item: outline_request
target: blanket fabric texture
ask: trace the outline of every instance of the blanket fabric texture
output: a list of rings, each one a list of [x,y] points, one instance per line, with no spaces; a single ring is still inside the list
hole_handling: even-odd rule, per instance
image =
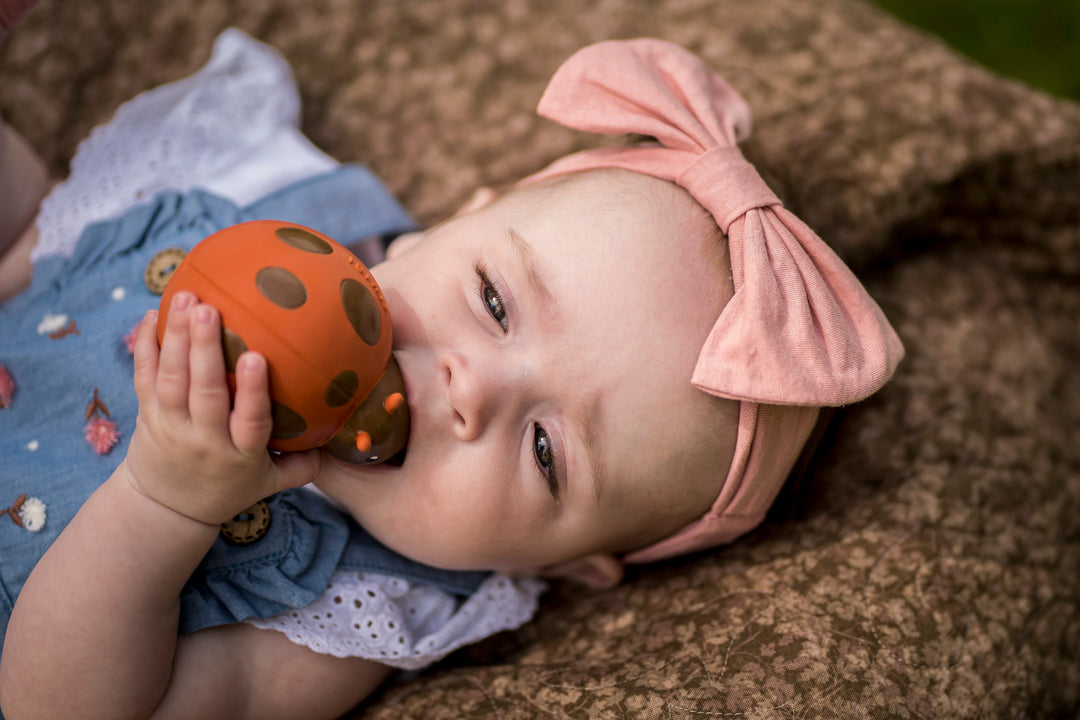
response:
[[[994,75],[928,37],[855,0],[409,0],[191,0],[181,3],[112,0],[90,3],[42,0],[0,49],[0,113],[42,151],[54,174],[61,177],[78,141],[128,97],[196,70],[221,29],[235,25],[278,48],[293,66],[304,98],[303,130],[337,159],[366,162],[424,224],[445,217],[480,184],[502,187],[567,152],[604,141],[539,120],[532,110],[556,65],[581,46],[610,37],[656,36],[682,44],[703,57],[745,95],[755,113],[755,131],[745,150],[784,201],[838,251],[881,303],[906,345],[907,357],[894,380],[873,399],[839,412],[809,478],[786,489],[768,523],[732,547],[633,572],[621,588],[598,593],[556,584],[536,621],[452,656],[421,676],[390,685],[354,713],[369,718],[1074,718],[1080,708],[1080,361],[1080,107]]]

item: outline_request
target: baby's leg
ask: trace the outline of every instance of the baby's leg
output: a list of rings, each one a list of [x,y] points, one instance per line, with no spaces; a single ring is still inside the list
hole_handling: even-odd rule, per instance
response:
[[[42,160],[16,131],[0,120],[0,219],[0,303],[14,295],[29,284],[32,267],[30,263],[30,251],[36,243],[36,230],[33,223],[40,203],[48,189],[47,171]]]

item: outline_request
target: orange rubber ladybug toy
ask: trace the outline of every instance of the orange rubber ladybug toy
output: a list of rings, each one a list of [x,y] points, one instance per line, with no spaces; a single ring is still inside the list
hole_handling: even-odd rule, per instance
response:
[[[409,432],[409,413],[401,371],[392,356],[392,331],[388,308],[382,293],[368,269],[344,246],[310,228],[278,221],[262,220],[239,223],[214,233],[195,246],[177,266],[162,294],[157,332],[161,342],[172,295],[185,289],[220,311],[229,388],[235,393],[235,361],[244,350],[259,351],[268,361],[273,423],[270,449],[286,452],[320,447],[339,459],[353,463],[376,463],[391,459],[405,449]]]

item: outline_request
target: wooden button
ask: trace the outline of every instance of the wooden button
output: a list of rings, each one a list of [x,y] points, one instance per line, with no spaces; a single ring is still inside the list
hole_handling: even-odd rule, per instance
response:
[[[265,501],[259,501],[229,521],[223,524],[220,531],[223,538],[228,542],[239,545],[246,545],[259,541],[267,532],[270,526],[272,514],[268,505]]]
[[[158,296],[162,295],[169,280],[177,267],[187,254],[182,248],[174,247],[165,249],[155,254],[146,267],[144,274],[144,282],[151,293]]]

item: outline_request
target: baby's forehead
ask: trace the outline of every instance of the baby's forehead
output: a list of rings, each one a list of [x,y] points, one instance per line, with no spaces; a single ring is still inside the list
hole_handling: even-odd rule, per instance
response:
[[[577,201],[586,202],[596,210],[604,209],[634,207],[642,209],[684,210],[693,214],[706,213],[686,191],[672,182],[638,172],[617,168],[600,168],[559,175],[513,188],[509,195],[517,194],[566,203]]]
[[[683,280],[704,290],[711,287],[727,299],[732,294],[731,271],[726,237],[711,214],[684,189],[672,182],[641,173],[615,168],[603,168],[557,176],[516,188],[504,198],[510,206],[510,216],[536,214],[562,225],[567,232],[575,233],[582,244],[605,241],[604,232],[617,234],[620,252],[636,245],[653,249],[652,262],[658,267],[672,262],[687,273]],[[624,256],[610,258],[611,262],[630,261]],[[694,273],[694,269],[703,270],[704,276]]]
[[[564,224],[567,230],[585,235],[581,239],[588,242],[588,230],[609,228],[621,232],[626,240],[671,242],[663,236],[673,230],[697,252],[706,239],[713,243],[723,236],[711,215],[685,190],[672,182],[640,173],[616,168],[603,168],[550,177],[538,182],[514,187],[495,202],[501,204],[510,221],[516,216],[542,218],[554,224]],[[618,220],[622,220],[629,225],[619,227]]]
[[[641,365],[655,359],[666,368],[681,367],[674,381],[690,390],[689,375],[703,342],[732,293],[729,269],[716,261],[726,243],[709,214],[673,183],[625,170],[597,170],[561,176],[520,189],[523,201],[507,199],[507,211],[497,221],[517,224],[510,236],[527,244],[537,271],[544,278],[552,313],[557,308],[561,322],[556,326],[583,345],[595,340],[596,347],[571,354],[587,367],[616,369],[610,364],[623,354],[629,355],[626,367],[619,367],[620,377],[631,371],[640,378],[650,372]],[[658,342],[675,355],[659,360]]]

